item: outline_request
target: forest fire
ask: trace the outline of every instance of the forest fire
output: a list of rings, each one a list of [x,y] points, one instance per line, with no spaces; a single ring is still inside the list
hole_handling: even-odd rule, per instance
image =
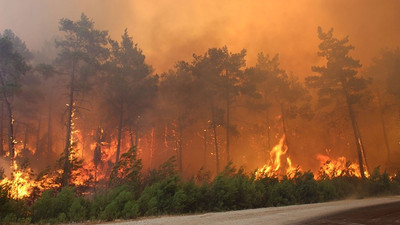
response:
[[[278,144],[274,146],[270,152],[270,161],[261,168],[255,172],[256,179],[264,177],[278,177],[282,178],[283,176],[292,177],[294,176],[296,171],[300,171],[302,169],[299,167],[293,167],[292,162],[289,156],[286,156],[288,149],[287,145],[285,143],[285,134],[280,139]]]
[[[359,165],[351,162],[343,156],[338,158],[334,159],[326,155],[321,154],[317,154],[316,157],[320,162],[320,165],[319,178],[331,178],[343,176],[353,176],[361,178],[361,174],[360,172]],[[364,170],[366,171],[364,173],[367,178],[369,175],[368,170]]]
[[[127,14],[135,16],[133,29],[116,30],[121,24],[109,30],[101,30],[121,18],[109,15],[105,24],[101,16],[94,21],[84,13],[68,18],[49,19],[45,22],[60,29],[47,37],[42,49],[35,49],[10,29],[3,30],[4,20],[0,20],[0,202],[0,221],[20,223],[20,217],[35,223],[44,223],[85,221],[91,218],[105,220],[171,213],[191,213],[321,202],[351,196],[354,189],[369,197],[383,193],[400,193],[400,178],[394,174],[400,172],[399,123],[400,81],[400,49],[390,46],[380,54],[369,42],[375,39],[360,37],[349,25],[332,28],[332,17],[336,12],[321,8],[313,14],[305,3],[281,8],[285,11],[297,9],[292,18],[308,18],[307,23],[290,25],[292,19],[274,23],[276,18],[265,19],[265,15],[282,15],[281,10],[274,10],[281,3],[229,3],[235,7],[216,7],[211,0],[206,10],[188,1],[182,1],[182,8],[169,11],[150,1],[141,14],[131,8],[141,6],[140,2],[125,7]],[[385,33],[373,31],[387,43],[400,43],[389,31],[397,31],[391,22],[399,16],[397,8],[384,5],[378,14],[390,17],[370,24],[380,29],[388,29]],[[363,11],[374,15],[375,7],[368,3],[370,9]],[[338,10],[351,8],[335,2]],[[54,210],[46,210],[49,202],[56,206]],[[181,16],[188,12],[193,21]],[[31,26],[27,31],[36,31],[41,29]],[[370,62],[363,56],[367,51]],[[14,7],[22,12],[25,7]]]

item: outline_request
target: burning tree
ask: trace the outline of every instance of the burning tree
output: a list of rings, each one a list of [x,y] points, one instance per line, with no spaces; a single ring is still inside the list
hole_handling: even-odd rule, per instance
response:
[[[194,60],[191,67],[193,74],[200,81],[199,83],[203,89],[201,94],[204,98],[204,102],[208,105],[211,112],[211,127],[213,132],[216,156],[217,172],[219,174],[219,153],[217,131],[217,127],[221,125],[225,125],[226,133],[226,153],[227,161],[231,161],[230,152],[230,134],[232,129],[234,128],[231,123],[231,116],[230,116],[232,104],[237,96],[240,94],[243,74],[243,68],[245,65],[246,50],[236,53],[229,52],[227,47],[215,48],[210,49],[203,55],[194,55]],[[226,120],[224,122],[224,112],[226,116]]]
[[[118,128],[117,141],[116,158],[115,163],[118,164],[121,148],[121,143],[123,128],[129,125],[130,132],[134,124],[136,125],[134,129],[136,142],[134,144],[131,136],[131,145],[138,145],[138,118],[142,115],[144,110],[150,107],[152,100],[155,96],[157,77],[152,75],[152,69],[150,65],[146,64],[145,60],[145,56],[140,48],[133,41],[126,29],[120,43],[110,39],[111,49],[110,60],[105,64],[106,68],[107,74],[103,81],[105,93],[104,94],[104,104],[111,117],[117,118]]]
[[[176,127],[176,133],[174,130],[175,148],[177,151],[178,168],[181,174],[183,173],[183,160],[184,138],[184,131],[187,131],[194,123],[205,119],[203,108],[197,103],[201,101],[200,89],[202,88],[197,84],[199,83],[188,68],[188,64],[185,62],[178,62],[175,67],[176,70],[172,70],[162,75],[160,80],[161,80],[159,88],[161,105],[160,109],[163,113],[163,122],[170,123]]]
[[[353,130],[356,145],[361,176],[364,178],[367,171],[365,152],[358,124],[357,125],[356,114],[354,108],[354,104],[360,102],[363,92],[366,88],[367,82],[363,77],[357,76],[357,69],[361,67],[360,63],[349,55],[350,50],[354,49],[354,47],[348,43],[349,41],[347,36],[343,39],[338,39],[333,36],[333,29],[332,29],[325,33],[319,26],[318,31],[318,36],[321,41],[319,49],[318,55],[325,58],[327,62],[325,66],[316,66],[312,67],[312,70],[320,75],[310,76],[306,78],[306,82],[309,87],[318,89],[318,92],[320,101],[330,102],[334,99],[338,100],[339,104],[344,102],[346,104]]]
[[[22,52],[29,51],[24,46],[20,40],[10,31],[8,31],[3,33],[5,34],[0,36],[0,49],[1,47],[0,56],[0,85],[1,99],[5,104],[8,115],[8,141],[9,155],[13,162],[15,159],[15,150],[14,123],[14,118],[12,104],[12,100],[14,95],[20,90],[21,82],[21,77],[29,70],[29,66],[27,65],[23,56],[19,52]],[[15,45],[20,48],[18,52],[14,47],[14,42],[21,43],[20,45]]]
[[[64,154],[63,172],[61,184],[66,187],[70,182],[72,165],[72,153],[74,141],[73,135],[74,129],[74,117],[77,109],[76,98],[79,90],[81,92],[89,88],[89,77],[94,74],[99,65],[108,55],[108,49],[105,48],[107,41],[108,32],[94,29],[94,22],[89,19],[85,14],[82,14],[80,20],[75,22],[68,19],[60,19],[60,30],[65,33],[64,39],[56,42],[57,45],[61,50],[58,56],[57,61],[60,66],[69,76],[69,80],[68,84],[69,92],[68,96],[69,100],[67,106],[66,134]]]
[[[285,145],[289,148],[294,147],[289,144],[289,140],[291,136],[290,127],[288,124],[288,119],[293,119],[299,116],[304,119],[310,119],[314,116],[311,110],[310,101],[311,98],[308,92],[300,82],[287,74],[286,71],[280,68],[279,55],[272,57],[259,52],[257,63],[255,67],[247,69],[246,74],[246,83],[248,90],[247,94],[252,98],[247,99],[249,109],[254,110],[254,109],[259,113],[263,113],[266,123],[267,149],[271,150],[271,129],[272,125],[271,118],[271,112],[273,107],[275,107],[279,113]]]

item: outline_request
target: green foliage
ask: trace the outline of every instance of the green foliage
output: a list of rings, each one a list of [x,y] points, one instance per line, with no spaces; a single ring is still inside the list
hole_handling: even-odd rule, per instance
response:
[[[179,176],[170,176],[160,182],[154,184],[145,188],[142,194],[138,200],[141,213],[145,215],[157,215],[165,213],[173,213],[173,201],[175,194],[178,190],[178,186]]]
[[[145,185],[147,186],[161,181],[167,177],[177,175],[176,166],[176,157],[172,156],[174,157],[170,157],[167,161],[162,164],[156,169],[154,169],[150,170],[144,180]]]
[[[255,183],[254,185],[253,178],[249,177],[243,173],[243,169],[240,169],[236,172],[235,168],[231,167],[229,163],[222,173],[217,176],[211,184],[210,191],[211,191],[213,210],[227,210],[234,209],[253,208],[257,203],[258,198]]]
[[[109,191],[104,190],[95,195],[90,205],[90,213],[91,217],[98,218],[105,220],[112,220],[120,217],[127,218],[135,218],[136,214],[138,214],[133,211],[129,211],[135,209],[132,205],[137,197],[137,190],[135,190],[133,186],[124,185],[122,186],[118,186]]]
[[[292,180],[285,179],[273,186],[273,187],[271,191],[271,201],[272,205],[276,206],[280,206],[294,204],[296,203],[296,191],[295,186]]]
[[[337,190],[330,180],[322,180],[317,182],[318,186],[319,200],[322,202],[330,201],[338,198]]]
[[[184,181],[178,175],[173,173],[175,167],[169,162],[159,168],[170,168],[169,175],[144,187],[143,192],[139,193],[133,185],[114,186],[110,189],[102,190],[89,199],[76,196],[74,188],[66,187],[56,194],[51,191],[46,191],[36,200],[30,209],[24,201],[18,202],[8,198],[6,193],[7,187],[1,186],[0,193],[0,221],[8,223],[29,223],[30,221],[42,223],[58,223],[81,222],[88,219],[110,221],[117,219],[132,219],[142,216],[190,213],[245,209],[270,206],[281,206],[295,204],[304,204],[328,201],[350,197],[361,197],[394,194],[400,193],[400,183],[398,177],[390,178],[386,172],[381,173],[378,166],[368,179],[364,180],[348,174],[337,177],[315,180],[312,172],[298,172],[292,177],[285,177],[281,180],[269,177],[257,179],[244,173],[242,169],[237,170],[230,164],[209,183],[196,184],[194,180]]]
[[[34,203],[33,208],[34,214],[33,220],[37,222],[40,221],[46,221],[50,222],[52,221],[59,222],[76,221],[74,222],[82,221],[86,219],[87,211],[88,208],[83,199],[75,196],[75,189],[71,187],[64,187],[59,193],[55,195],[52,191],[47,191],[43,192],[42,196]]]
[[[142,163],[140,159],[137,159],[137,152],[136,147],[131,147],[126,153],[122,154],[120,159],[114,167],[110,177],[110,183],[113,185],[119,185],[128,184],[138,189],[142,181],[140,172],[142,168]]]
[[[75,198],[69,210],[68,215],[69,219],[74,222],[78,222],[82,221],[86,219],[87,209],[85,206],[83,199],[77,198]]]
[[[380,171],[380,167],[376,167],[371,174],[367,181],[368,187],[368,194],[374,196],[378,195],[389,194],[391,191],[391,187],[392,185],[388,174],[386,171],[381,174]]]
[[[319,202],[318,185],[316,181],[312,172],[308,171],[309,172],[301,173],[296,173],[294,180],[296,190],[296,194],[297,202],[301,203],[302,204],[314,203]]]

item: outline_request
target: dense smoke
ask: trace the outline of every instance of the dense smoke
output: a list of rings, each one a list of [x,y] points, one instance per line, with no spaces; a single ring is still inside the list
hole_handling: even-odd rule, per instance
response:
[[[118,39],[126,27],[134,39],[144,51],[149,63],[160,73],[170,68],[179,60],[188,60],[193,53],[201,54],[211,47],[229,46],[234,52],[244,48],[248,50],[248,64],[254,65],[257,53],[261,51],[273,54],[279,53],[283,67],[303,77],[310,74],[310,67],[320,61],[315,52],[318,42],[315,29],[320,26],[326,29],[333,27],[337,35],[342,37],[349,35],[352,43],[356,48],[353,54],[366,65],[384,48],[393,48],[399,45],[400,32],[398,27],[400,4],[397,0],[390,0],[377,3],[373,0],[361,1],[308,0],[274,1],[255,0],[250,2],[240,1],[192,1],[178,0],[173,2],[164,0],[138,1],[104,1],[88,0],[83,2],[78,0],[56,2],[49,0],[31,1],[27,0],[17,1],[0,0],[0,30],[10,28],[25,41],[31,49],[39,49],[44,41],[58,34],[58,20],[62,18],[78,19],[82,11],[95,21],[98,28],[108,30],[114,39]]]
[[[22,80],[21,91],[14,100],[15,137],[21,164],[26,157],[37,172],[55,164],[65,149],[65,130],[70,128],[76,137],[76,145],[70,144],[79,151],[78,156],[86,160],[88,173],[95,167],[103,171],[99,179],[109,174],[116,160],[133,145],[138,145],[138,155],[143,161],[145,170],[154,168],[175,155],[183,164],[177,166],[186,178],[193,176],[202,168],[214,175],[230,161],[250,172],[266,164],[270,159],[270,151],[285,134],[287,139],[285,144],[293,167],[299,166],[303,169],[317,171],[321,165],[317,157],[319,153],[333,158],[343,156],[356,163],[358,156],[353,135],[358,132],[364,142],[366,163],[370,169],[380,165],[393,172],[399,168],[399,126],[397,90],[385,82],[394,74],[381,65],[388,65],[397,68],[399,55],[397,48],[400,44],[400,2],[394,0],[377,3],[373,1],[296,0],[284,1],[187,1],[182,0],[172,1],[102,1],[92,0],[54,1],[50,0],[32,1],[27,0],[19,1],[0,0],[0,32],[10,28],[34,54],[28,63],[53,63],[55,72],[47,77],[38,69]],[[122,46],[121,37],[127,27],[127,35],[132,37],[140,67],[119,69],[118,53],[105,61],[98,55],[92,57],[107,65],[95,73],[97,77],[81,78],[82,85],[69,92],[70,67],[60,64],[54,40],[63,40],[65,34],[59,31],[61,18],[79,21],[82,11],[92,20],[96,29],[109,31],[109,36]],[[314,73],[310,67],[323,65],[327,60],[317,54],[320,41],[317,30],[320,25],[325,33],[334,28],[334,37],[341,39],[349,36],[349,43],[356,47],[349,55],[360,60],[362,67],[355,67],[359,77],[364,77],[369,86],[363,94],[367,99],[355,107],[359,130],[354,132],[345,103],[321,109],[317,94],[318,90],[305,86],[304,79]],[[211,48],[230,57],[235,76],[250,76],[231,86],[236,88],[249,80],[253,82],[225,100],[221,90],[208,90],[203,79],[202,63],[213,64]],[[116,71],[124,70],[143,73],[143,77],[130,83],[139,86],[130,86],[112,75]],[[263,70],[268,71],[271,80],[256,82]],[[265,52],[265,69],[260,61],[260,52]],[[2,111],[4,125],[2,133],[6,137],[6,118]],[[72,105],[68,102],[73,91],[77,92]],[[216,154],[220,154],[220,169],[215,164]],[[109,49],[119,45],[112,42],[105,44]],[[104,155],[100,156],[95,151],[101,147]],[[75,117],[68,121],[68,109]],[[269,99],[261,104],[259,95]],[[191,78],[178,80],[182,74]],[[229,124],[226,107],[230,110]],[[284,85],[275,79],[284,79]],[[263,91],[253,93],[252,88]],[[189,95],[197,89],[199,94]],[[4,150],[8,147],[4,138]]]

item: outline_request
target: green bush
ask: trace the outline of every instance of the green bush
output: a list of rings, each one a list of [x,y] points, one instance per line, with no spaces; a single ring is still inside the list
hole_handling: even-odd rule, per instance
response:
[[[271,199],[272,199],[272,190],[275,185],[279,182],[277,178],[269,177],[263,177],[263,178],[256,180],[255,183],[256,189],[258,194],[256,195],[260,196],[259,200],[258,201],[257,207],[266,207],[273,206]]]
[[[119,218],[132,219],[145,215],[175,214],[245,209],[257,207],[276,206],[319,202],[351,197],[361,197],[400,193],[400,180],[398,176],[391,177],[385,172],[381,173],[379,167],[374,170],[369,178],[365,179],[358,178],[350,173],[344,173],[340,176],[332,177],[326,176],[319,180],[315,180],[312,172],[296,172],[293,178],[285,177],[280,181],[275,177],[263,177],[255,180],[254,175],[246,175],[242,169],[237,170],[230,164],[210,182],[203,182],[199,185],[195,183],[194,179],[187,181],[182,180],[176,173],[174,169],[173,161],[168,161],[148,176],[144,186],[138,187],[138,183],[132,182],[100,191],[90,198],[77,197],[75,189],[70,187],[65,187],[58,193],[51,191],[46,191],[29,207],[29,199],[15,200],[9,198],[6,186],[0,186],[0,223],[11,223],[26,224],[31,222],[40,223],[60,223],[81,222],[88,219],[112,221]]]
[[[376,167],[371,174],[367,181],[368,189],[368,195],[374,195],[372,196],[386,194],[390,194],[391,190],[391,182],[388,174],[385,172],[381,174],[380,171],[380,167]]]
[[[296,203],[305,204],[311,203],[315,203],[320,201],[320,197],[318,191],[318,185],[314,178],[314,176],[312,172],[308,171],[309,172],[302,173],[298,172],[296,173],[294,178],[293,178],[295,186],[296,192],[296,199],[297,199]]]
[[[95,195],[90,205],[90,213],[91,217],[98,218],[110,221],[125,216],[123,211],[127,203],[136,199],[137,192],[134,187],[125,185],[121,186],[118,186],[110,190],[104,190]]]
[[[328,201],[330,201],[338,198],[337,190],[336,189],[331,180],[322,180],[317,182],[318,186],[319,200],[323,202]]]
[[[75,198],[70,208],[68,214],[69,219],[70,217],[70,221],[76,222],[80,222],[85,220],[86,219],[87,211],[86,213],[87,209],[84,205],[84,200],[80,198]]]
[[[139,204],[135,201],[128,201],[125,205],[123,210],[122,213],[122,217],[126,219],[132,219],[137,218],[140,214],[139,208]]]
[[[104,210],[102,211],[100,215],[100,219],[103,220],[110,221],[115,219],[118,218],[119,212],[117,202],[114,201],[112,202],[106,206]]]
[[[296,200],[296,193],[295,186],[292,181],[293,180],[285,179],[280,182],[274,185],[271,191],[271,203],[275,206],[280,206],[289,205],[297,203]]]
[[[173,199],[175,194],[178,190],[178,186],[179,176],[169,176],[162,181],[146,187],[138,200],[141,213],[145,215],[156,215],[168,213],[173,213]]]

